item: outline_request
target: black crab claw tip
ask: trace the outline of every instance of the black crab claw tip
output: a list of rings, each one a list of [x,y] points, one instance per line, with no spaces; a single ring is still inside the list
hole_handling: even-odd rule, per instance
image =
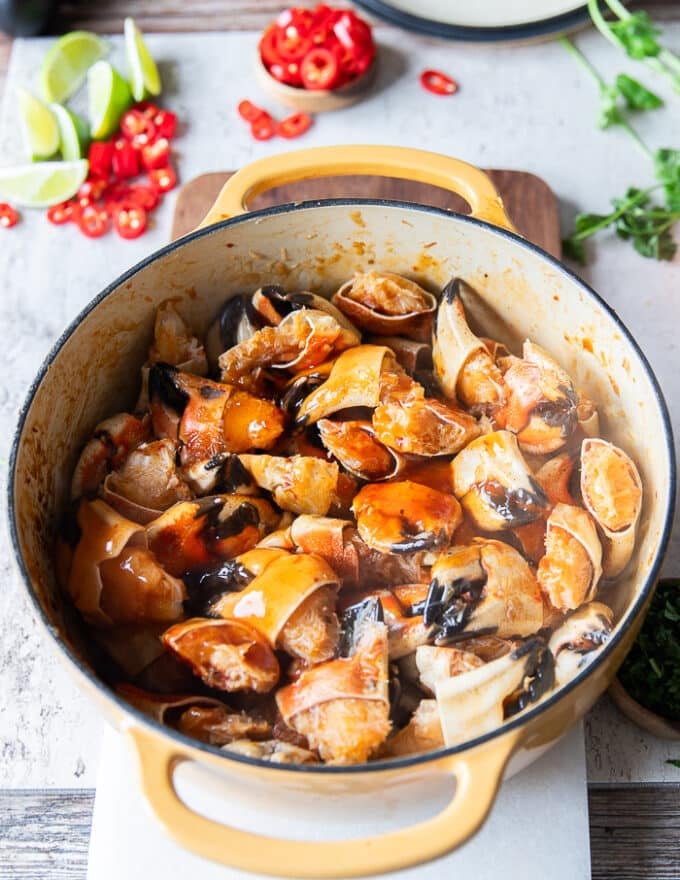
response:
[[[379,597],[369,597],[345,609],[342,619],[342,632],[339,649],[339,657],[350,657],[353,653],[367,623],[384,622],[384,612]]]
[[[228,560],[217,563],[207,569],[204,565],[186,571],[182,577],[187,589],[188,597],[184,602],[184,609],[187,614],[195,616],[215,616],[213,606],[224,594],[244,589],[254,577],[244,566],[234,560]]]
[[[451,305],[460,295],[460,291],[461,279],[458,277],[454,277],[444,286],[441,292],[441,301],[444,301]]]
[[[183,413],[189,398],[189,394],[178,386],[175,378],[179,372],[177,368],[164,362],[157,362],[150,367],[148,381],[149,398],[153,401],[157,400],[174,411],[179,415]]]
[[[554,686],[555,681],[554,664],[554,658],[550,650],[542,639],[534,637],[529,639],[515,650],[511,655],[511,659],[520,659],[526,657],[524,673],[524,682],[520,689],[507,699],[504,706],[504,715],[506,719],[518,713],[539,699]]]

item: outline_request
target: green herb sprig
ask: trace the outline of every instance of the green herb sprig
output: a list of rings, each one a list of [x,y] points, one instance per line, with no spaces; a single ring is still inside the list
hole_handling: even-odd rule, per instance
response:
[[[639,703],[650,710],[670,720],[680,721],[680,579],[660,580],[646,618],[638,636],[619,671],[619,680],[628,693]]]
[[[566,256],[582,264],[586,263],[585,239],[611,226],[620,238],[631,242],[636,251],[645,257],[660,260],[672,260],[678,249],[673,237],[673,228],[680,219],[680,150],[665,148],[652,151],[630,123],[629,114],[655,110],[663,106],[663,100],[640,82],[626,74],[619,74],[612,84],[606,82],[586,57],[565,37],[560,42],[595,82],[600,96],[598,126],[603,129],[616,126],[624,130],[643,154],[652,161],[657,184],[646,188],[630,187],[623,197],[612,199],[613,210],[607,214],[582,214],[577,216],[573,232],[563,240],[563,249]],[[604,0],[618,20],[609,22],[603,17],[597,0],[589,0],[588,7],[595,26],[613,44],[622,48],[632,58],[643,61],[656,71],[670,77],[675,87],[680,91],[680,58],[661,46],[657,38],[662,33],[645,12],[631,13],[617,0]],[[655,194],[664,198],[662,203],[651,198]]]

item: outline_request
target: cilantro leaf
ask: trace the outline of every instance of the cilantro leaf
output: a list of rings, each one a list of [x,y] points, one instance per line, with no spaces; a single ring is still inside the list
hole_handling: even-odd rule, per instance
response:
[[[625,74],[619,74],[616,79],[616,88],[618,92],[625,100],[628,109],[635,111],[642,111],[656,109],[663,106],[663,100],[657,95],[644,87],[640,82]]]
[[[656,26],[647,13],[643,11],[638,11],[625,18],[610,25],[610,29],[630,57],[637,60],[641,60],[645,58],[658,56],[661,51],[661,47],[657,39],[661,32],[660,28]]]
[[[585,248],[582,241],[573,236],[571,236],[562,240],[562,250],[564,256],[580,264],[585,266],[587,262]]]
[[[680,150],[664,148],[657,150],[654,156],[654,161],[656,178],[664,187],[667,208],[671,211],[680,211]]]
[[[680,768],[680,760],[678,759],[668,759],[667,758],[666,763],[674,766]]]

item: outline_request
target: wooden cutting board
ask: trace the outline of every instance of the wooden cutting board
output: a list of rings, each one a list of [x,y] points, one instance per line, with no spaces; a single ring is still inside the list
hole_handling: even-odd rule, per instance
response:
[[[255,209],[292,202],[325,198],[355,197],[373,199],[387,199],[416,202],[463,213],[467,213],[467,206],[461,198],[439,187],[391,178],[349,176],[345,177],[322,178],[294,183],[272,189],[255,198],[249,207]],[[550,187],[540,178],[528,172],[501,170],[487,170],[503,199],[507,212],[522,235],[558,258],[561,254],[558,202]],[[193,230],[208,212],[223,185],[233,172],[214,172],[199,176],[184,185],[177,196],[172,232],[173,240]]]

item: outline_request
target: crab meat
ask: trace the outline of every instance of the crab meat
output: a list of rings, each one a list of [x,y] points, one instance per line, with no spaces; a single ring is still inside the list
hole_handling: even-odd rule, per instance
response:
[[[203,376],[208,373],[208,364],[204,347],[192,333],[187,324],[178,312],[173,300],[169,299],[160,304],[157,310],[154,325],[154,341],[149,351],[149,363],[163,362],[175,366],[186,372]]]
[[[120,413],[101,422],[95,428],[93,437],[86,445],[81,453],[73,474],[71,486],[71,497],[74,501],[84,495],[94,495],[110,470],[121,465],[131,450],[138,446],[149,438],[149,428],[148,419],[141,419],[126,413]]]
[[[384,757],[395,757],[429,751],[444,747],[444,741],[437,703],[435,699],[424,699],[419,704],[408,723],[404,728],[396,733],[386,744],[384,752]]]
[[[324,312],[334,318],[340,326],[359,337],[358,330],[336,305],[324,297],[309,291],[297,291],[285,292],[283,288],[278,285],[268,285],[256,290],[251,299],[252,306],[264,322],[274,326],[279,325],[284,318],[293,311],[304,309],[310,309]]]
[[[518,446],[516,436],[509,431],[496,431],[480,437],[468,444],[454,459],[451,465],[453,474],[454,491],[462,506],[479,528],[488,531],[498,531],[524,525],[538,518],[548,507],[548,502],[543,491],[531,474]]]
[[[431,456],[456,453],[479,435],[480,430],[476,419],[462,410],[431,398],[404,400],[394,395],[375,408],[372,421],[377,439],[386,446],[399,452],[427,456]]]
[[[421,684],[434,695],[439,682],[479,667],[484,665],[484,661],[475,654],[451,647],[437,647],[429,645],[424,645],[417,648],[415,655],[415,660],[419,674]]]
[[[523,346],[523,358],[510,357],[503,376],[506,392],[505,405],[493,415],[499,427],[509,430],[516,434],[521,448],[525,452],[539,455],[552,453],[563,447],[572,434],[577,424],[577,406],[578,398],[571,378],[546,351],[527,340]]]
[[[314,309],[304,309],[290,313],[275,327],[265,326],[248,339],[228,349],[218,358],[222,381],[246,389],[255,387],[260,371],[265,368],[270,368],[300,371],[317,365],[333,355],[359,344],[361,338],[357,332],[348,329],[327,313]]]
[[[388,647],[386,626],[381,622],[365,621],[351,656],[328,661],[301,673],[295,682],[278,690],[276,697],[277,705],[286,724],[307,738],[311,748],[317,750],[323,760],[335,764],[359,763],[367,760],[382,744],[390,731],[388,681]]]
[[[299,515],[292,523],[289,530],[290,538],[294,549],[304,553],[315,554],[323,558],[336,573],[344,585],[355,585],[359,579],[359,551],[355,540],[356,532],[353,522],[341,519],[310,515]]]
[[[410,375],[423,371],[431,371],[433,366],[431,342],[419,342],[399,336],[368,336],[365,341],[370,344],[387,346],[394,355],[398,364]]]
[[[355,496],[352,506],[361,538],[371,547],[383,553],[408,553],[421,550],[439,548],[450,543],[462,517],[460,506],[454,497],[420,484],[406,480],[388,483],[366,485]]]
[[[326,515],[336,496],[339,470],[337,464],[314,457],[294,455],[288,458],[268,455],[240,455],[240,461],[253,478],[259,487],[271,492],[275,502],[284,510],[300,514]]]
[[[631,557],[634,549],[636,530],[642,507],[642,484],[636,465],[629,456],[618,447],[604,440],[587,438],[583,441],[581,449],[581,493],[585,507],[595,520],[603,537],[603,572],[605,577],[614,578],[623,571]]]
[[[349,473],[362,480],[373,481],[390,479],[398,475],[405,468],[405,462],[402,456],[387,446],[376,437],[376,430],[370,422],[359,420],[336,422],[322,418],[318,423],[319,434],[325,447]]]
[[[232,742],[223,747],[225,751],[274,764],[313,764],[318,763],[318,759],[314,753],[308,750],[283,741],[275,740],[268,740],[260,742],[253,742],[247,739],[240,739]]]
[[[247,622],[266,637],[270,645],[312,664],[328,660],[335,655],[339,639],[339,624],[334,610],[339,581],[334,571],[321,557],[305,554],[284,554],[270,561],[258,575],[241,591],[226,594],[211,607],[211,614],[224,618]]]
[[[280,672],[278,661],[265,637],[257,630],[242,621],[193,618],[174,625],[162,635],[163,644],[179,658],[190,666],[207,686],[230,692],[250,690],[260,693],[267,693],[277,684]]]
[[[145,524],[156,518],[164,510],[173,504],[191,498],[191,492],[178,474],[175,460],[176,452],[175,444],[170,440],[164,439],[142,444],[130,452],[121,467],[107,476],[100,490],[103,499],[122,515],[137,522]]]
[[[397,274],[373,272],[356,274],[353,279],[343,284],[333,297],[331,301],[361,329],[377,335],[400,335],[422,342],[429,341],[432,329],[433,317],[437,304],[436,298],[413,281]]]
[[[548,519],[545,540],[545,554],[539,562],[537,576],[540,587],[552,606],[561,611],[574,609],[593,598],[602,572],[602,549],[593,520],[587,512],[579,507],[560,503],[555,506]]]
[[[501,372],[483,341],[472,333],[468,325],[460,293],[471,289],[462,279],[454,278],[443,289],[435,321],[433,337],[433,359],[435,376],[444,394],[474,412],[495,412],[505,401],[505,389]]]

